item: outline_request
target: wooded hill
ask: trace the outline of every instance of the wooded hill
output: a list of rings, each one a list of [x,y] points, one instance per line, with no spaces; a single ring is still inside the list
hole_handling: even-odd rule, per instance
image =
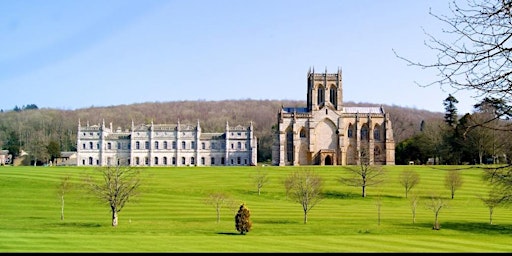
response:
[[[102,107],[92,107],[74,110],[45,109],[45,108],[0,112],[0,148],[6,148],[8,144],[13,142],[13,137],[17,136],[22,149],[29,152],[46,145],[51,141],[56,141],[60,146],[61,151],[76,151],[76,135],[79,119],[82,125],[91,124],[101,124],[104,120],[107,127],[111,122],[114,129],[120,126],[123,130],[130,128],[132,121],[136,124],[148,124],[152,121],[156,124],[174,124],[178,123],[196,125],[198,120],[204,132],[223,132],[226,124],[247,126],[252,120],[258,141],[258,162],[271,161],[272,126],[276,124],[278,111],[282,106],[289,107],[306,107],[306,101],[282,100],[260,100],[244,99],[246,100],[194,101],[152,102]],[[422,121],[443,120],[443,113],[396,106],[382,105],[390,115],[394,132],[394,138],[396,144],[420,131]],[[345,102],[345,107],[356,106],[362,107],[371,106],[382,106],[378,104]]]

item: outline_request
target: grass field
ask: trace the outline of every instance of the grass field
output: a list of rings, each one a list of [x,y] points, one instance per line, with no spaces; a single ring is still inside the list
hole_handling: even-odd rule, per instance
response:
[[[258,195],[256,186],[250,176],[257,167],[201,167],[143,168],[141,193],[126,205],[119,215],[119,225],[112,228],[109,207],[100,203],[85,192],[81,181],[84,174],[96,173],[93,168],[69,167],[22,167],[0,166],[0,252],[7,252],[512,252],[512,209],[496,208],[493,217],[493,225],[489,224],[489,210],[477,196],[485,196],[488,188],[481,178],[482,168],[466,166],[383,166],[387,171],[385,183],[378,187],[368,187],[366,199],[361,197],[361,188],[344,185],[336,180],[348,174],[342,167],[258,167],[267,172],[270,179]],[[304,225],[302,206],[287,199],[283,183],[284,178],[291,172],[301,168],[312,168],[324,181],[323,200],[308,213],[308,222]],[[217,224],[215,207],[203,203],[206,196],[213,192],[224,192],[241,203],[245,203],[251,212],[252,230],[245,235],[239,235],[235,229],[233,209],[222,208],[221,221]],[[409,201],[397,177],[406,168],[420,173],[420,182],[411,192],[421,196],[414,224]],[[446,170],[461,167],[464,184],[455,193],[455,198],[450,200],[450,191],[443,186]],[[441,210],[439,217],[441,230],[433,230],[434,212],[425,206],[431,193],[440,194],[449,205]],[[61,204],[57,191],[61,178],[71,176],[74,187],[65,196],[65,220],[60,220]],[[380,225],[378,221],[377,197],[381,197]]]

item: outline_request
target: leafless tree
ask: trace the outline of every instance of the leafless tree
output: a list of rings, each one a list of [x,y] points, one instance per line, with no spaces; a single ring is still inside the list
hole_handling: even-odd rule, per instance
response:
[[[130,199],[136,195],[141,182],[140,175],[140,171],[129,166],[105,166],[97,169],[101,174],[102,180],[98,181],[94,177],[90,175],[86,177],[85,181],[92,193],[102,202],[108,204],[111,210],[112,218],[112,226],[115,227],[118,225],[118,214],[130,200]]]
[[[479,196],[478,198],[488,207],[489,213],[489,224],[492,225],[493,223],[493,218],[494,208],[498,207],[504,203],[504,199],[503,197],[499,195],[495,189],[491,188],[488,193],[487,197]]]
[[[216,217],[216,220],[218,224],[220,221],[221,212],[221,208],[225,206],[228,207],[230,206],[232,202],[231,198],[227,194],[220,192],[215,192],[208,194],[207,198],[204,200],[205,204],[210,205],[215,207],[217,219]]]
[[[454,197],[455,191],[459,189],[463,184],[463,179],[461,174],[459,170],[451,170],[446,173],[445,178],[445,187],[450,190],[452,200]]]
[[[443,198],[438,195],[432,194],[431,196],[431,200],[427,201],[426,207],[434,212],[434,221],[433,228],[434,230],[438,230],[440,229],[439,216],[441,209],[447,207],[447,203],[445,202],[444,202]]]
[[[511,13],[512,1],[508,0],[491,0],[486,1],[468,0],[464,1],[452,1],[447,5],[450,11],[449,15],[436,15],[430,11],[431,15],[447,27],[442,29],[442,33],[447,35],[448,40],[443,40],[441,36],[425,32],[428,39],[424,45],[435,54],[436,60],[430,63],[414,61],[400,55],[395,51],[396,56],[404,60],[410,65],[423,69],[436,70],[438,79],[430,82],[419,84],[421,86],[429,86],[437,84],[442,87],[449,86],[456,90],[469,90],[475,92],[475,96],[481,98],[487,97],[498,99],[504,102],[495,118],[510,116],[511,112],[512,92],[511,82],[512,78],[512,53],[510,45],[512,38],[512,17]]]
[[[420,197],[418,195],[414,194],[409,198],[409,201],[412,213],[412,219],[413,225],[416,221],[416,211],[419,201]]]
[[[322,198],[321,195],[323,182],[321,177],[309,169],[304,169],[295,171],[289,175],[286,179],[285,183],[285,187],[289,189],[289,197],[294,201],[302,205],[303,210],[304,214],[304,224],[308,223],[307,222],[307,214],[316,204],[320,202]]]
[[[266,171],[262,171],[261,167],[257,167],[256,173],[253,173],[252,176],[253,180],[257,187],[258,195],[260,195],[261,189],[269,180],[268,174]]]
[[[64,196],[70,191],[71,187],[70,176],[65,176],[61,178],[61,181],[58,188],[58,194],[61,200],[61,215],[60,219],[63,220],[64,220]]]
[[[405,196],[407,199],[409,191],[419,183],[420,179],[420,177],[418,173],[414,171],[410,170],[405,170],[400,173],[399,180],[405,190]]]
[[[381,184],[384,180],[385,170],[380,166],[374,165],[370,165],[370,158],[369,154],[366,149],[365,150],[361,150],[359,167],[349,166],[343,166],[344,169],[348,171],[351,175],[351,177],[340,177],[338,182],[352,186],[361,187],[362,191],[362,197],[367,197],[366,188],[370,186]]]

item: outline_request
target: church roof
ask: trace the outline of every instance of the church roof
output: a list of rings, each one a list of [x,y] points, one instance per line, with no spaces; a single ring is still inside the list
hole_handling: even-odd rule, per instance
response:
[[[368,114],[366,113],[375,114],[379,114],[383,113],[382,109],[379,107],[345,107],[344,109],[344,113],[353,113]]]

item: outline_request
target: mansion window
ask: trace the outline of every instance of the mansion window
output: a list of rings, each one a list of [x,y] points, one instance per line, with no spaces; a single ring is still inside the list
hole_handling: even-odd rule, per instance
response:
[[[149,141],[145,141],[145,149],[149,149],[150,148]]]
[[[168,149],[168,142],[166,141],[163,142],[163,147],[164,149]]]
[[[140,149],[140,142],[138,141],[136,141],[136,144],[135,149]]]
[[[159,149],[159,142],[157,141],[155,141],[154,144],[155,149]]]

